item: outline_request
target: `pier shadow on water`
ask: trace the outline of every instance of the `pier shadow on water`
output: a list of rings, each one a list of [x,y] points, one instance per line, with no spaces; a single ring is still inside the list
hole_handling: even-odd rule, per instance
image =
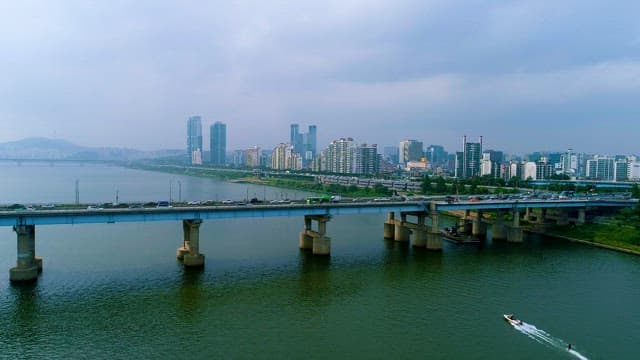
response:
[[[308,250],[300,250],[299,257],[299,287],[298,296],[302,302],[312,302],[316,305],[329,305],[332,289],[331,278],[331,256],[320,256],[314,255]]]
[[[6,304],[10,310],[7,312],[12,314],[11,319],[11,325],[2,330],[3,333],[8,333],[9,337],[6,338],[11,338],[11,333],[20,334],[23,341],[34,341],[39,337],[38,329],[40,328],[41,296],[37,282],[18,283],[12,283],[10,287],[10,298]]]
[[[185,316],[196,316],[203,305],[203,280],[204,272],[202,268],[184,268],[180,285],[179,286],[179,301],[180,307]]]

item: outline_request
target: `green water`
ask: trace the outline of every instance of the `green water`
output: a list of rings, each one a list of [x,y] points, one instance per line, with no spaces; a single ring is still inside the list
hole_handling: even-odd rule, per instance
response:
[[[70,226],[41,226],[36,229],[36,253],[44,258],[44,271],[34,285],[14,286],[8,282],[8,270],[15,262],[15,237],[10,228],[0,228],[0,358],[296,358],[569,359],[581,356],[596,359],[635,359],[640,338],[640,257],[538,237],[528,237],[523,244],[492,243],[460,246],[447,243],[439,254],[382,239],[383,216],[338,216],[329,221],[328,234],[332,239],[331,258],[315,257],[297,249],[297,237],[304,224],[299,218],[235,219],[204,222],[201,231],[201,250],[207,257],[204,271],[185,271],[174,257],[181,240],[181,223],[175,222],[107,224]],[[0,196],[15,202],[21,198],[15,183],[32,188],[24,197],[50,196],[73,201],[73,179],[81,177],[81,186],[98,188],[95,200],[111,196],[111,188],[101,189],[107,184],[152,200],[165,194],[170,175],[101,167],[67,167],[64,172],[47,166],[25,168],[1,165]],[[183,197],[222,194],[243,198],[248,191],[279,197],[281,191],[181,177]],[[502,313],[514,313],[528,324],[526,329],[515,329],[504,322]],[[11,178],[27,172],[50,180],[50,187],[33,178],[27,186]],[[579,354],[571,354],[563,347],[570,341]],[[72,189],[52,195],[50,188]],[[104,185],[90,183],[90,177],[103,181]],[[139,184],[147,184],[136,194]]]

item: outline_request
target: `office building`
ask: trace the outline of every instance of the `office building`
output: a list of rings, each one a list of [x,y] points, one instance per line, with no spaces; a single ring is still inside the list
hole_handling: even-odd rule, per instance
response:
[[[586,178],[594,180],[609,181],[613,181],[615,174],[614,170],[615,164],[615,160],[612,156],[595,155],[592,159],[587,161],[586,172]]]
[[[443,146],[439,145],[430,145],[427,149],[425,153],[426,158],[430,163],[434,165],[438,165],[446,163],[448,158],[448,153],[445,151]]]
[[[482,141],[482,137],[481,135],[478,143],[467,142],[467,137],[466,134],[463,138],[462,170],[462,178],[468,178],[480,176],[481,172]]]
[[[419,141],[415,140],[404,140],[399,143],[399,164],[406,165],[407,162],[412,161],[421,161],[424,156],[423,143]]]
[[[219,122],[215,122],[210,128],[210,161],[212,165],[217,166],[224,166],[226,163],[226,124]]]
[[[388,162],[392,164],[398,164],[399,160],[399,148],[395,146],[385,146],[383,149],[383,159]]]
[[[317,153],[317,125],[309,125],[307,133],[300,133],[300,129],[299,124],[290,124],[290,143],[293,147],[294,151],[299,154],[303,162],[303,166],[306,168],[310,167],[313,160]]]
[[[289,142],[293,147],[294,151],[300,154],[302,154],[303,150],[303,135],[300,133],[299,128],[299,124],[291,124],[290,127],[290,142]]]
[[[200,153],[199,158],[201,159],[202,149],[202,122],[200,116],[192,116],[188,118],[187,127],[187,153],[190,159],[198,158],[198,155],[194,155],[194,152]]]
[[[617,159],[614,164],[614,175],[615,173],[614,181],[627,181],[629,178],[629,171],[631,162],[625,157],[624,159]]]

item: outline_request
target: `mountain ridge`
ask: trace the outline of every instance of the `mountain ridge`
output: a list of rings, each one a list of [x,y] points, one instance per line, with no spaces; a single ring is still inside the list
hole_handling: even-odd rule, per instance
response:
[[[108,147],[88,147],[78,145],[66,140],[60,139],[54,139],[43,137],[31,137],[23,139],[9,142],[0,143],[0,159],[31,159],[54,160],[92,160],[115,161],[128,161],[135,160],[159,158],[178,155],[185,151],[168,149],[153,151],[144,151],[130,148]]]

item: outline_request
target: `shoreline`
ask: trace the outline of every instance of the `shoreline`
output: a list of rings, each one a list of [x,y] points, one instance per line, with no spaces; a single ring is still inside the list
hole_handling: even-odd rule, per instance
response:
[[[538,231],[532,229],[528,229],[524,231],[534,234],[538,234],[546,236],[578,243],[589,245],[601,248],[619,252],[640,256],[640,251],[625,248],[601,243],[593,241],[585,240],[552,233],[549,233]]]
[[[618,246],[610,245],[594,241],[586,240],[558,234],[551,232],[545,232],[535,228],[536,227],[526,226],[522,226],[524,232],[541,235],[553,238],[565,240],[571,242],[579,243],[609,250],[633,255],[640,256],[640,251]],[[464,212],[460,213],[453,211],[448,211],[443,213],[447,216],[454,217],[460,219]]]
[[[240,169],[197,168],[174,165],[134,164],[123,165],[122,166],[133,169],[198,177],[214,179],[227,182],[239,184],[247,184],[267,186],[280,189],[287,190],[301,191],[316,194],[340,195],[345,197],[354,198],[384,197],[391,196],[388,192],[384,192],[378,191],[374,188],[358,188],[354,190],[334,184],[321,184],[309,179],[302,180],[300,175],[295,174],[278,176],[271,175],[264,177],[256,177],[252,171]]]

